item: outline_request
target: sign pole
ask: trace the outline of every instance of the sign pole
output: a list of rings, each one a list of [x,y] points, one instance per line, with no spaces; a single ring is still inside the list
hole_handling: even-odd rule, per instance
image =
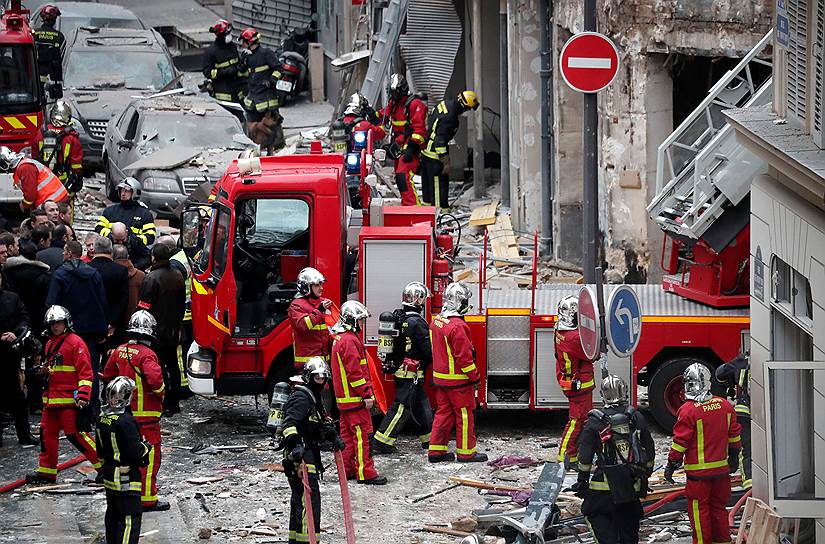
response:
[[[598,126],[597,93],[585,93],[583,111],[583,249],[583,264],[584,282],[588,284],[595,284],[596,268],[598,261],[597,243],[599,227],[598,176]],[[584,30],[596,32],[596,0],[584,0]]]

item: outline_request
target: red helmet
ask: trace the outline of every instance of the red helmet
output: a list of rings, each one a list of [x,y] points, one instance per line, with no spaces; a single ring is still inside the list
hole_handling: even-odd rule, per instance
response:
[[[47,22],[54,22],[61,14],[60,10],[55,5],[48,4],[43,6],[40,11],[42,19]]]
[[[219,19],[209,30],[210,32],[215,34],[219,37],[231,32],[232,28],[232,24],[228,21],[224,19]]]
[[[247,45],[251,45],[259,43],[260,35],[258,31],[254,28],[251,27],[246,29],[242,32],[240,36],[243,43]]]

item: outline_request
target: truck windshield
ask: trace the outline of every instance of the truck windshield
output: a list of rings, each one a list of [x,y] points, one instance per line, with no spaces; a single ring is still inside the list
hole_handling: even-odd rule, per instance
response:
[[[309,206],[305,201],[297,199],[263,199],[259,200],[248,200],[242,205],[241,212],[244,218],[243,224],[248,225],[245,234],[250,245],[254,247],[275,247],[282,246],[297,236],[305,232],[309,227]]]
[[[33,47],[25,45],[0,45],[0,106],[29,104],[39,102],[39,86],[36,75]]]
[[[167,57],[161,52],[119,51],[110,49],[106,51],[70,51],[64,75],[64,83],[66,87],[77,88],[108,88],[125,87],[135,89],[159,89],[171,82],[175,75],[173,66]]]

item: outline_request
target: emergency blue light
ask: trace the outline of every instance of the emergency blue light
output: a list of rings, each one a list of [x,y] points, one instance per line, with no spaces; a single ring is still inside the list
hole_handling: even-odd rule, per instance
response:
[[[360,153],[356,153],[352,152],[347,154],[345,160],[346,170],[347,174],[360,174]]]
[[[362,131],[358,131],[353,133],[353,149],[358,152],[366,147],[367,139],[367,133]]]

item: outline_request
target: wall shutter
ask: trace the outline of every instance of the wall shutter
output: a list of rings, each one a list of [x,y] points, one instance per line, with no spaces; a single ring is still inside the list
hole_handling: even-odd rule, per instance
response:
[[[825,0],[818,0],[816,4],[816,12],[814,26],[812,70],[812,84],[813,88],[812,113],[811,134],[819,147],[825,149],[825,139],[823,125],[823,120],[825,104],[823,104],[825,92],[825,78],[823,74],[825,70]]]
[[[808,0],[787,0],[786,4],[789,21],[789,41],[787,53],[788,62],[787,71],[787,116],[800,122],[805,125],[807,117],[807,106],[808,86],[807,82],[808,66],[807,34],[808,22]]]

